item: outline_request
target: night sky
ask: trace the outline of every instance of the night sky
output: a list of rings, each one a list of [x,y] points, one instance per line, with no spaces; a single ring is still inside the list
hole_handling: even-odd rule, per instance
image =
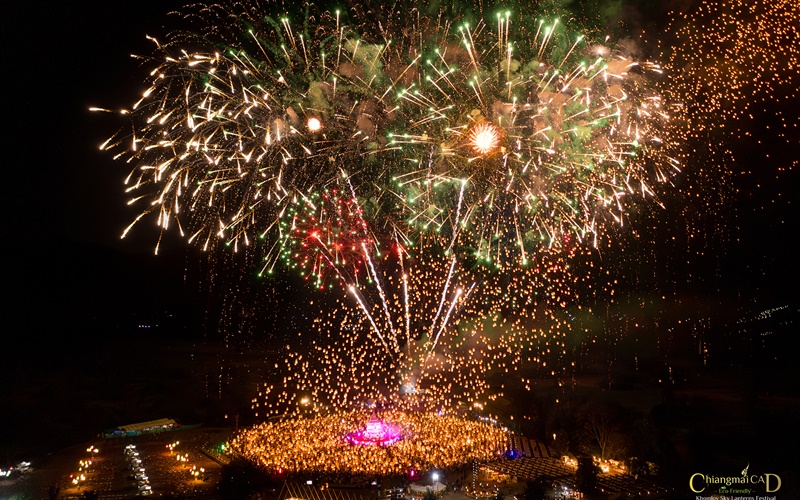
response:
[[[86,349],[103,341],[117,318],[164,307],[185,311],[194,328],[186,336],[203,335],[202,317],[190,317],[205,308],[197,286],[185,277],[195,252],[174,236],[166,236],[158,256],[152,255],[158,233],[142,223],[125,241],[118,236],[138,212],[126,206],[122,181],[129,168],[97,147],[124,123],[115,115],[89,112],[90,105],[114,109],[129,106],[143,90],[146,73],[128,54],[149,54],[152,46],[145,34],[164,35],[171,21],[166,12],[181,6],[181,1],[149,1],[141,2],[14,2],[1,8],[0,22],[6,40],[3,85],[5,211],[7,224],[4,239],[6,262],[4,294],[5,325],[0,336],[0,361],[8,361],[0,373],[18,382],[28,370],[59,367],[62,348],[78,345]],[[637,236],[627,235],[629,254],[621,258],[620,271],[636,269],[642,279],[625,283],[632,293],[647,294],[653,291],[696,300],[737,300],[764,308],[797,303],[800,273],[797,258],[800,131],[795,126],[782,138],[775,133],[774,114],[779,111],[790,120],[800,121],[800,108],[796,103],[766,103],[746,125],[750,137],[727,144],[737,160],[724,166],[735,172],[718,187],[706,177],[700,183],[688,165],[663,211],[645,217],[645,225],[635,231],[644,242],[636,245]],[[669,1],[648,9],[627,6],[620,14],[631,28],[659,29]],[[712,212],[702,201],[724,190],[728,205]],[[697,243],[686,235],[686,225],[670,223],[686,220],[700,229]],[[682,1],[671,5],[687,8],[692,2]],[[690,194],[680,190],[685,185],[693,185]],[[658,268],[664,262],[671,262],[669,269]]]
[[[6,329],[8,335],[41,344],[81,335],[71,326],[102,309],[140,296],[145,286],[157,295],[170,295],[181,288],[180,267],[172,270],[153,257],[152,241],[121,241],[118,236],[131,214],[119,196],[123,172],[98,150],[98,145],[122,123],[87,109],[96,104],[122,108],[132,93],[141,92],[141,72],[129,54],[150,50],[143,34],[159,30],[170,2],[82,2],[78,5],[17,2],[4,8],[3,28],[15,41],[4,87],[15,123],[9,129],[5,204],[12,215],[7,241],[10,301],[6,302],[13,327]]]
[[[15,2],[3,17],[3,30],[10,34],[4,83],[7,125],[5,199],[10,226],[6,238],[10,298],[6,300],[12,327],[7,332],[26,330],[25,339],[51,339],[64,334],[54,334],[49,326],[63,314],[83,315],[104,302],[106,307],[119,301],[141,298],[144,289],[171,297],[183,288],[183,266],[188,251],[181,241],[168,235],[157,258],[152,253],[158,234],[142,225],[123,241],[118,237],[137,212],[125,206],[122,180],[128,168],[96,147],[125,123],[114,115],[88,112],[90,105],[116,109],[128,106],[142,89],[145,70],[128,54],[149,54],[152,47],[145,34],[163,35],[177,20],[165,13],[180,7],[181,2],[166,2],[82,2],[78,8],[55,2],[52,7],[33,2]],[[713,197],[721,190],[733,191],[724,210],[708,214],[706,233],[723,226],[731,235],[710,252],[690,248],[687,255],[702,253],[691,286],[711,283],[710,290],[738,287],[745,293],[770,295],[770,300],[794,295],[798,273],[793,242],[798,229],[797,204],[794,199],[800,155],[797,128],[790,129],[788,138],[778,138],[769,122],[777,108],[790,118],[798,119],[783,101],[764,105],[744,127],[751,129],[752,137],[729,144],[735,153],[734,175],[720,178],[720,186],[704,180],[702,193],[695,187],[687,194],[680,186],[692,183],[693,167],[688,165],[664,211],[656,210],[652,217],[668,239],[675,236],[667,223],[676,211],[694,210],[693,219],[702,221],[707,208],[696,198]],[[669,6],[663,3],[658,9],[649,3],[624,8],[618,16],[629,29],[658,29]],[[647,221],[636,229],[645,236],[654,229]],[[702,275],[715,267],[721,270],[712,277]]]

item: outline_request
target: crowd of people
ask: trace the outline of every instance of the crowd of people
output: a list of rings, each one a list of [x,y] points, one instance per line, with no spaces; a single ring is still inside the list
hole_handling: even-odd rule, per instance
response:
[[[490,424],[446,414],[419,412],[386,411],[379,416],[382,420],[400,429],[404,437],[390,446],[349,444],[346,436],[364,427],[372,415],[362,412],[344,412],[322,417],[293,419],[257,425],[239,434],[231,443],[231,450],[274,473],[308,472],[323,475],[345,474],[349,475],[382,476],[408,474],[412,471],[420,472],[434,468],[447,469],[475,460],[482,461],[499,457],[505,449],[508,439],[507,431]]]

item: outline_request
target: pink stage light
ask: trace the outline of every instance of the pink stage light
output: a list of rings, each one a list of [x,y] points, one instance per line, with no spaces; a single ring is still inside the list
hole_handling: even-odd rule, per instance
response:
[[[346,438],[349,443],[353,445],[372,446],[389,446],[406,437],[397,426],[389,423],[383,422],[373,415],[367,423],[364,429],[347,434]]]

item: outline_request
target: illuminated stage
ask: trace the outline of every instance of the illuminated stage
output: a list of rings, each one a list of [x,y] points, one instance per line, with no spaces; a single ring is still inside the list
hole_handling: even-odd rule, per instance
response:
[[[366,424],[365,428],[346,435],[346,438],[349,443],[354,445],[369,446],[373,445],[382,446],[390,446],[395,443],[406,437],[406,435],[398,425],[382,421],[374,414]]]

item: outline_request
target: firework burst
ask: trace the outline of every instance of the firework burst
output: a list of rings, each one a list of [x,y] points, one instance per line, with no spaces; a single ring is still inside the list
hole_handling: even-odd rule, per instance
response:
[[[303,26],[295,26],[285,17],[268,17],[249,4],[206,7],[187,19],[200,21],[200,31],[172,34],[166,44],[157,43],[148,89],[126,113],[132,121],[132,134],[117,134],[102,146],[135,165],[126,181],[132,204],[144,206],[136,221],[152,214],[162,231],[172,226],[206,250],[221,242],[235,249],[257,247],[270,268],[285,252],[280,243],[288,241],[281,224],[291,206],[341,185],[360,202],[374,233],[385,240],[399,233],[407,243],[418,239],[417,231],[434,230],[451,238],[446,249],[466,248],[477,258],[501,267],[528,263],[531,253],[541,246],[557,247],[566,235],[593,242],[606,231],[623,224],[632,201],[653,196],[655,184],[667,182],[679,164],[666,155],[661,132],[670,119],[666,105],[654,89],[651,74],[661,71],[655,63],[639,63],[608,46],[588,44],[582,36],[571,37],[558,21],[513,29],[510,13],[498,14],[496,30],[480,20],[474,27],[463,21],[420,17],[397,33],[370,19],[355,19],[351,28],[337,12],[308,14]]]
[[[222,242],[237,250],[257,245],[269,261],[278,260],[283,250],[273,243],[286,238],[280,227],[288,208],[342,182],[371,188],[380,177],[380,168],[363,159],[365,151],[378,148],[376,128],[371,112],[378,109],[375,96],[380,90],[374,76],[381,61],[368,46],[360,46],[353,31],[339,24],[338,16],[327,15],[314,32],[296,33],[286,18],[264,18],[256,23],[247,9],[232,14],[234,7],[211,6],[200,10],[201,25],[211,30],[196,32],[184,31],[172,34],[164,45],[154,39],[156,54],[146,59],[152,66],[148,87],[137,102],[120,113],[130,118],[132,133],[120,132],[101,145],[134,166],[125,181],[131,204],[143,205],[141,213],[123,234],[123,238],[137,221],[151,215],[163,232],[174,224],[183,237],[207,250]],[[233,27],[242,28],[235,36],[225,30]],[[359,194],[370,200],[368,189]],[[203,47],[189,53],[185,47]],[[351,178],[350,169],[359,172]]]
[[[359,283],[359,278],[366,275],[366,254],[377,251],[375,238],[371,233],[357,199],[350,195],[344,195],[338,189],[334,188],[320,193],[313,193],[287,208],[281,222],[281,239],[276,243],[282,250],[282,255],[288,268],[298,267],[302,269],[301,274],[307,280],[313,280],[316,286],[322,290],[331,279],[336,280],[342,285],[346,282]],[[272,267],[264,267],[263,271],[272,272]]]
[[[416,80],[402,88],[394,88],[399,110],[406,115],[405,129],[393,132],[390,145],[401,149],[409,170],[394,177],[406,212],[409,226],[450,235],[449,250],[460,245],[471,249],[478,259],[502,267],[528,263],[531,253],[542,246],[557,247],[566,236],[596,244],[598,236],[623,224],[632,201],[653,197],[655,185],[667,182],[678,169],[679,161],[667,155],[662,134],[670,119],[667,106],[655,90],[652,75],[661,73],[656,63],[639,63],[610,47],[585,43],[582,35],[571,38],[558,22],[519,29],[520,36],[514,37],[510,14],[497,15],[497,26],[445,23],[425,45],[409,67]]]

